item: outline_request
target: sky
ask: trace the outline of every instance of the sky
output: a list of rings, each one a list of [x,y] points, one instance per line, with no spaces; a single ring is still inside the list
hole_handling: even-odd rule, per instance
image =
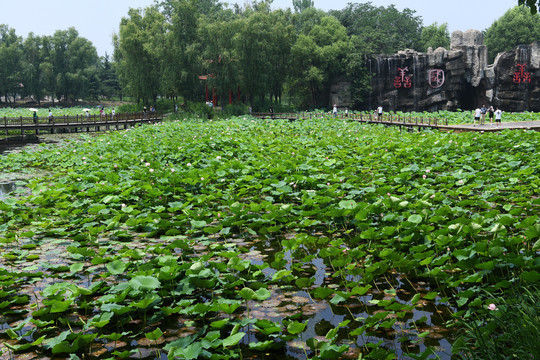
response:
[[[113,52],[112,39],[112,34],[119,32],[119,24],[122,18],[127,16],[129,8],[143,8],[154,4],[154,0],[24,0],[20,2],[3,0],[0,9],[0,24],[4,24],[15,30],[17,35],[26,38],[30,32],[40,36],[47,35],[53,35],[56,30],[65,30],[71,27],[75,27],[80,36],[90,40],[96,48],[100,56],[107,54],[111,57]],[[450,33],[456,30],[465,31],[469,29],[485,30],[508,10],[517,4],[519,0],[372,0],[372,6],[387,6],[394,4],[397,9],[401,11],[406,8],[416,11],[415,15],[421,17],[424,25],[447,23]],[[340,10],[346,7],[350,0],[314,0],[315,7],[324,11],[333,10]],[[274,0],[271,8],[292,8],[292,0]],[[236,2],[240,5],[244,5],[246,0],[227,0],[228,4]],[[362,4],[369,1],[356,1]]]

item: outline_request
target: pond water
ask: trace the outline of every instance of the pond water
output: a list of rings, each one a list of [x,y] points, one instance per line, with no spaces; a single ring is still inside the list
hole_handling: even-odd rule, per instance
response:
[[[16,150],[28,145],[34,145],[39,144],[45,142],[49,142],[37,136],[33,135],[29,135],[24,137],[20,136],[14,136],[6,138],[0,138],[0,155],[8,152]]]
[[[310,272],[316,281],[308,289],[300,289],[294,286],[286,287],[270,287],[272,296],[263,301],[250,301],[248,311],[242,309],[233,316],[265,319],[275,322],[300,314],[303,322],[307,321],[307,326],[301,336],[302,341],[287,342],[280,357],[284,359],[305,359],[305,339],[313,338],[324,341],[327,332],[347,320],[351,325],[340,328],[338,332],[339,343],[351,346],[343,358],[359,358],[364,344],[381,342],[384,348],[392,349],[400,359],[408,359],[407,354],[421,354],[429,346],[435,349],[439,359],[451,360],[450,349],[455,334],[444,326],[455,310],[435,299],[415,308],[389,328],[381,327],[368,335],[350,336],[350,332],[359,326],[358,319],[364,319],[382,311],[376,302],[392,299],[395,303],[408,304],[415,293],[430,291],[430,286],[420,280],[409,277],[405,274],[388,273],[376,280],[374,288],[362,296],[355,296],[340,304],[334,304],[329,301],[313,298],[310,292],[320,285],[331,286],[335,281],[331,276],[332,270],[324,259],[315,257],[306,268],[311,268]],[[85,288],[101,280],[106,280],[104,267],[96,266],[88,259],[84,261],[88,274],[69,274],[69,267],[75,262],[68,249],[72,245],[71,241],[49,239],[36,248],[21,251],[9,246],[3,247],[21,260],[10,264],[20,271],[42,271],[51,275],[35,278],[31,283],[23,285],[19,294],[26,294],[40,304],[44,301],[40,291],[59,280],[53,273],[59,274],[63,272],[75,283]],[[229,239],[230,243],[243,250],[241,258],[255,264],[272,261],[276,251],[277,241],[246,241]],[[95,344],[91,358],[98,359],[104,354],[120,349],[136,350],[139,358],[157,359],[152,342],[148,343],[143,339],[136,339],[131,344],[124,342]],[[197,331],[186,324],[188,319],[184,316],[171,315],[161,324],[163,332],[170,338],[182,337]],[[259,333],[250,325],[240,330],[247,334],[241,345],[246,347],[245,359],[263,359],[260,353],[251,353],[247,347],[248,343],[258,341]],[[0,330],[14,327],[23,317],[15,316],[0,317]],[[129,243],[130,248],[146,249],[148,244],[143,238]],[[105,241],[111,248],[120,251],[126,244]],[[418,343],[417,333],[429,330],[430,334]],[[51,359],[43,354],[30,352],[25,355],[45,359]],[[38,263],[26,260],[30,254],[40,258]],[[197,252],[205,252],[209,250],[206,246],[196,245]],[[265,269],[269,278],[276,272],[272,269]],[[132,323],[134,329],[142,326],[138,323]],[[79,314],[83,319],[88,320],[89,316]],[[294,258],[289,252],[284,258]],[[118,279],[108,279],[112,282],[123,281]],[[0,265],[7,260],[0,258]],[[165,359],[164,352],[160,357]]]
[[[0,199],[6,198],[5,197],[5,196],[15,190],[16,186],[17,185],[13,182],[0,182]]]

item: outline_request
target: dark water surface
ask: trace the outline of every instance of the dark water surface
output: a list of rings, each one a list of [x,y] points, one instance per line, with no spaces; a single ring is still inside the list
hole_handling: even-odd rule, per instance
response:
[[[0,138],[0,155],[12,151],[17,150],[25,146],[30,145],[34,145],[42,143],[50,142],[52,141],[47,141],[37,136],[33,135],[28,135],[23,137],[21,136],[13,136],[5,138],[6,137]]]

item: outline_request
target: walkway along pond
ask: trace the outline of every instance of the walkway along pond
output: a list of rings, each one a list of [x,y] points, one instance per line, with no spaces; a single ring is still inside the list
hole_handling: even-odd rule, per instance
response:
[[[515,130],[531,130],[540,131],[540,121],[503,122],[498,126],[494,124],[487,123],[483,125],[463,124],[459,124],[453,125],[448,123],[448,119],[442,119],[435,117],[415,117],[390,114],[386,114],[379,120],[374,114],[358,113],[354,113],[346,115],[342,113],[338,113],[336,120],[347,120],[368,123],[381,124],[391,126],[405,127],[411,129],[437,129],[445,131],[451,130],[459,132],[467,131],[478,132],[492,132],[501,131],[506,129]],[[305,119],[312,119],[321,118],[328,115],[325,113],[253,113],[253,116],[262,119],[285,120],[293,121]]]
[[[160,122],[163,118],[162,114],[156,113],[149,112],[145,113],[127,113],[102,116],[98,115],[82,116],[58,116],[51,119],[44,117],[35,120],[31,117],[8,118],[4,117],[0,127],[0,131],[4,131],[6,136],[15,131],[20,131],[21,136],[25,136],[26,133],[34,133],[37,135],[44,131],[51,133],[66,132],[79,132],[102,131],[113,129],[127,128],[142,123],[151,123]]]

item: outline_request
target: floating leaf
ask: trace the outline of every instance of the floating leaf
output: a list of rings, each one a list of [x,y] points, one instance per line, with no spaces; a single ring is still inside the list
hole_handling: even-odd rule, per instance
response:
[[[223,347],[225,348],[227,347],[236,345],[241,341],[245,334],[244,332],[239,332],[235,334],[228,337],[223,340]]]
[[[136,276],[136,277],[129,281],[129,285],[135,290],[144,290],[142,291],[154,290],[160,287],[161,285],[158,279],[154,277],[150,276]]]

